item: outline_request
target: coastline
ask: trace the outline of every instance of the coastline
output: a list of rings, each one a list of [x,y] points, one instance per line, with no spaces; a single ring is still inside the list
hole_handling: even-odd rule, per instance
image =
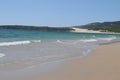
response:
[[[3,30],[2,34],[1,34],[3,37],[0,46],[1,46],[0,53],[5,54],[5,57],[1,58],[1,79],[6,80],[12,80],[11,78],[17,78],[13,80],[18,80],[18,79],[23,78],[20,80],[24,80],[24,78],[26,78],[25,80],[90,80],[88,79],[94,80],[98,80],[97,78],[100,77],[100,79],[105,75],[101,75],[105,73],[107,74],[112,76],[110,73],[115,73],[111,71],[117,68],[112,69],[111,67],[108,71],[108,72],[109,73],[103,72],[108,69],[108,67],[113,65],[107,65],[110,63],[114,65],[113,63],[119,61],[119,59],[111,63],[112,58],[114,54],[112,53],[117,52],[115,51],[120,52],[118,48],[118,50],[113,50],[113,44],[111,49],[110,47],[111,51],[106,54],[103,54],[107,52],[100,52],[103,51],[109,50],[108,46],[106,44],[111,44],[110,42],[114,42],[119,41],[119,35],[112,35],[99,33],[95,33],[89,34],[89,31],[88,33],[83,31],[82,35],[79,31],[77,34],[73,32],[59,32],[45,32],[27,31],[29,32],[23,31],[17,31],[17,30],[11,35],[8,34],[12,31],[10,30]],[[95,49],[98,44],[100,44],[100,47],[104,47],[104,49],[99,50],[99,46],[91,55],[87,56],[85,52],[89,52],[91,48],[92,50],[94,47]],[[101,62],[103,59],[103,62],[107,59],[109,54],[111,54],[111,59],[107,60],[108,62],[103,63]],[[2,42],[2,41],[6,41],[4,40],[13,41],[11,42]],[[98,76],[98,77],[94,79],[92,79],[96,76]],[[101,55],[105,55],[103,56],[101,58]],[[105,44],[108,47],[105,47]],[[120,69],[118,67],[118,69],[116,71]],[[84,55],[85,57],[81,56]],[[112,59],[116,59],[116,56],[115,58]],[[115,52],[111,53],[113,51]],[[86,33],[88,34],[83,34]],[[106,56],[105,58],[103,57]],[[66,59],[69,58],[71,59]],[[115,64],[116,65],[119,63]]]
[[[88,56],[81,59],[74,59],[70,60],[64,64],[65,65],[58,70],[51,72],[46,73],[46,74],[33,77],[28,80],[120,80],[120,75],[119,77],[120,69],[120,65],[118,61],[120,60],[119,56],[120,56],[119,52],[120,52],[119,46],[120,48],[120,43],[110,43],[112,44],[102,45],[98,46],[92,53],[92,54]]]
[[[98,31],[85,29],[79,28],[72,28],[74,31],[71,32],[84,32],[87,33],[85,32],[90,33],[103,33],[99,31]]]
[[[73,32],[80,33],[78,32],[83,33],[94,33],[107,34],[120,34],[120,33],[110,32],[102,32],[99,30],[91,30],[80,28],[71,28],[75,31],[70,31]]]

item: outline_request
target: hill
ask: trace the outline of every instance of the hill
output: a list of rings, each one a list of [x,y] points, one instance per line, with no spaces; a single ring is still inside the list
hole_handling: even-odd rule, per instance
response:
[[[59,31],[57,32],[62,31],[74,31],[73,27],[74,29],[74,27],[77,28],[81,28],[91,30],[98,30],[104,32],[115,32],[120,33],[120,21],[116,21],[112,22],[96,22],[84,25],[79,26],[67,27],[55,27],[41,26],[31,26],[17,25],[0,25],[0,29],[10,29],[25,30],[30,30],[45,31]]]
[[[2,25],[1,24],[0,29],[9,29],[22,30],[31,30],[44,31],[72,31],[73,29],[69,27],[54,27],[40,26],[30,26],[16,25]]]
[[[103,32],[119,32],[120,34],[120,21],[116,21],[112,22],[104,22],[100,23],[100,22],[91,23],[86,25],[78,26],[74,26],[74,27],[87,29],[92,30],[99,30]]]

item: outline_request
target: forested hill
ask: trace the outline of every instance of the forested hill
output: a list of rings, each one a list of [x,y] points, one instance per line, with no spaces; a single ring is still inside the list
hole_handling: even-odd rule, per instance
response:
[[[120,34],[120,21],[115,21],[113,22],[104,22],[100,23],[102,22],[97,22],[84,25],[80,26],[66,27],[55,27],[41,26],[31,26],[17,25],[0,25],[0,29],[10,29],[25,30],[30,30],[45,31],[74,31],[74,29],[71,29],[74,27],[87,29],[92,30],[99,30],[105,32],[119,32]]]
[[[73,29],[69,27],[54,27],[40,26],[30,26],[16,25],[2,25],[1,24],[0,29],[10,29],[23,30],[31,30],[44,31],[73,31]]]
[[[104,32],[108,31],[109,32],[119,32],[120,34],[120,21],[116,21],[112,22],[101,22],[103,23],[98,22],[92,23],[85,25],[79,26],[75,26],[75,27],[88,29],[93,30],[100,30]]]

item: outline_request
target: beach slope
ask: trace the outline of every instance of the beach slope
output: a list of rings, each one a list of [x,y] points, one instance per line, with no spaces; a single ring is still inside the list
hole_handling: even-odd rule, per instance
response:
[[[93,53],[91,55],[81,59],[73,59],[67,62],[66,63],[61,69],[51,72],[49,72],[45,74],[38,77],[34,77],[28,80],[34,80],[32,79],[37,80],[120,80],[120,63],[119,65],[120,57],[120,43],[111,43],[113,44],[104,45],[100,45],[102,46],[97,47],[97,49],[93,51]]]

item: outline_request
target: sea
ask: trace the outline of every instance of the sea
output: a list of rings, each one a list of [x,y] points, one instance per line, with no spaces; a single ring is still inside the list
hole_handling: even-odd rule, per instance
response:
[[[54,70],[61,66],[66,61],[73,58],[83,58],[90,55],[94,49],[96,49],[97,46],[109,43],[115,42],[119,42],[120,40],[120,34],[104,33],[89,33],[71,32],[60,32],[44,31],[26,30],[20,30],[4,29],[0,29],[0,80],[18,80],[23,78],[24,77],[28,76],[28,77],[34,74],[34,75],[40,73],[44,73],[49,71]]]

